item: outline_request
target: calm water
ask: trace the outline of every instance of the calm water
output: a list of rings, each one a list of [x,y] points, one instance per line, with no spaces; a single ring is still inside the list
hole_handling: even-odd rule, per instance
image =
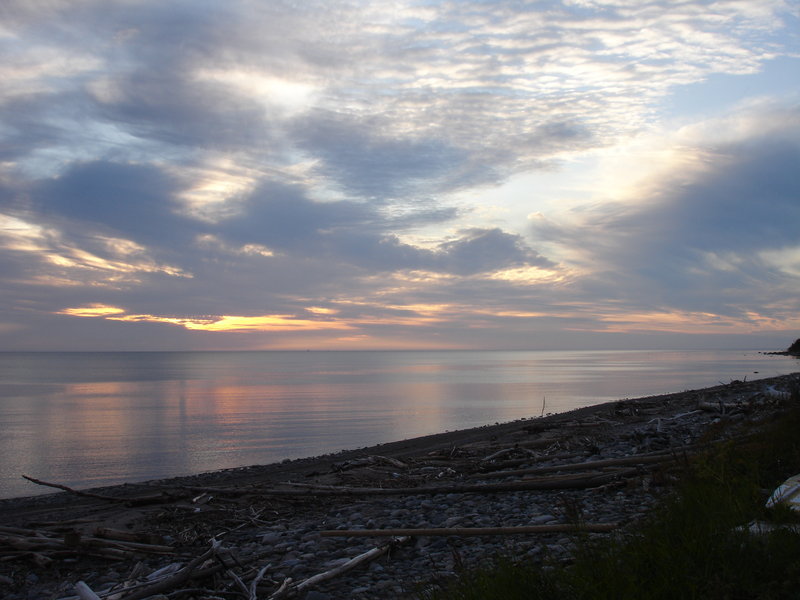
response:
[[[704,387],[735,379],[768,377],[800,370],[798,359],[761,355],[754,351],[628,352],[260,352],[0,353],[0,498],[51,492],[22,479],[22,474],[81,488],[172,476],[314,455],[439,432],[539,415],[546,397],[546,412],[558,412],[611,400]]]

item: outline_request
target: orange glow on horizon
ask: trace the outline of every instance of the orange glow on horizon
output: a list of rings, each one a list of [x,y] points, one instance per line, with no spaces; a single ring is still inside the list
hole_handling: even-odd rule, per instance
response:
[[[342,330],[352,329],[352,326],[344,322],[315,320],[296,318],[291,315],[274,315],[246,316],[224,315],[216,317],[174,317],[144,314],[128,314],[121,308],[99,304],[95,304],[85,307],[67,308],[56,313],[72,316],[94,318],[103,318],[107,320],[130,322],[147,322],[177,325],[189,330],[216,332],[234,332],[269,331],[278,332],[297,331]]]
[[[111,316],[122,314],[126,311],[120,308],[98,304],[91,304],[85,307],[67,308],[57,312],[56,314],[60,314],[72,316],[95,318],[99,317],[108,318]]]
[[[673,312],[661,311],[613,312],[597,313],[596,307],[577,303],[546,311],[499,308],[491,311],[459,304],[386,304],[340,300],[336,304],[362,307],[361,314],[341,318],[338,309],[312,306],[305,307],[297,314],[175,316],[129,313],[123,308],[98,303],[63,309],[54,314],[132,323],[158,323],[176,326],[192,331],[215,333],[283,333],[291,336],[269,340],[282,348],[353,349],[427,349],[459,347],[451,342],[436,339],[439,327],[475,330],[494,330],[504,322],[518,322],[520,327],[527,327],[525,321],[553,318],[564,319],[585,317],[590,312],[592,317],[582,326],[562,323],[563,330],[604,333],[727,333],[754,332],[779,329],[783,321],[752,312],[740,317],[703,312]],[[396,327],[406,329],[405,334],[399,333]],[[424,335],[415,332],[430,332]]]

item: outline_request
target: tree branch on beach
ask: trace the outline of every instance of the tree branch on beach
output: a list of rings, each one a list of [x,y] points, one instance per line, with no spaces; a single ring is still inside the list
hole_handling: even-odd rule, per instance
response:
[[[207,491],[211,493],[240,495],[246,493],[260,496],[291,497],[360,496],[431,495],[453,493],[475,493],[480,494],[509,492],[530,490],[585,489],[601,486],[622,478],[640,474],[640,469],[622,469],[606,473],[584,473],[575,475],[550,477],[500,483],[474,484],[451,484],[447,485],[395,488],[347,487],[288,482],[280,485],[303,489],[208,488],[189,487],[183,488],[193,491]]]
[[[323,537],[382,537],[405,536],[432,536],[430,537],[509,535],[582,532],[593,533],[607,533],[618,528],[620,524],[614,523],[565,524],[497,527],[477,527],[467,528],[461,527],[439,528],[415,528],[371,529],[324,530],[319,533]]]
[[[59,489],[71,494],[83,497],[123,504],[130,506],[140,506],[169,502],[186,497],[182,495],[178,497],[172,495],[161,493],[149,496],[127,497],[123,497],[111,496],[78,490],[62,484],[49,482],[34,478],[23,474],[22,477],[27,480],[38,485]]]

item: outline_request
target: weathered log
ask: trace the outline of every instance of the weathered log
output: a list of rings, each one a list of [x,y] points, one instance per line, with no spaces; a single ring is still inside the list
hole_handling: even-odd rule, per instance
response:
[[[14,535],[2,535],[0,538],[0,544],[19,550],[32,551],[51,549],[57,550],[65,548],[63,540],[51,538],[30,537]]]
[[[492,493],[531,490],[566,489],[584,489],[599,486],[619,477],[631,474],[629,470],[610,473],[592,474],[582,477],[574,477],[567,481],[560,477],[499,483],[479,484],[457,484],[404,488],[366,488],[316,485],[296,482],[285,482],[280,485],[302,488],[297,489],[205,488],[219,494],[238,495],[249,494],[270,497],[308,498],[325,497],[419,495],[447,493]],[[197,491],[202,488],[188,487],[187,489]]]
[[[0,551],[0,562],[7,562],[22,559],[28,559],[41,567],[48,567],[53,563],[53,557],[37,552],[29,551],[3,549],[5,550]]]
[[[27,536],[34,537],[47,535],[46,533],[35,529],[14,527],[6,526],[0,526],[0,533],[13,534],[11,535]]]
[[[665,462],[672,462],[678,459],[675,454],[660,453],[653,455],[641,455],[577,463],[557,464],[552,465],[494,472],[475,475],[471,476],[475,478],[497,478],[511,476],[533,474],[541,474],[559,471],[568,471],[596,469],[637,464],[649,464]]]
[[[408,467],[408,465],[402,461],[391,457],[382,456],[378,455],[373,455],[369,457],[375,462],[382,462],[399,469],[403,469]]]
[[[171,502],[186,497],[160,493],[155,495],[134,497],[119,497],[93,493],[75,489],[65,485],[56,483],[43,481],[23,474],[22,477],[27,480],[38,485],[59,489],[74,495],[100,500],[132,506],[141,506]]]
[[[585,489],[600,486],[616,479],[638,473],[637,469],[626,469],[607,473],[595,473],[532,479],[509,482],[480,484],[455,484],[408,488],[363,488],[324,486],[315,489],[303,486],[304,490],[268,489],[259,493],[266,496],[303,496],[316,497],[320,496],[407,495],[416,495],[458,493],[477,493],[481,494],[533,490],[570,489]]]
[[[77,490],[61,484],[43,481],[23,474],[22,477],[27,480],[38,485],[60,489],[74,495],[107,501],[116,502],[125,502],[126,500],[121,498]]]
[[[490,527],[460,528],[406,528],[384,529],[332,530],[319,531],[322,537],[384,537],[407,536],[461,536],[513,535],[526,534],[538,534],[572,532],[607,533],[619,527],[618,523],[600,523],[598,524],[566,524],[527,526]]]
[[[271,564],[267,564],[259,570],[249,587],[249,600],[258,600],[257,588],[259,584],[265,575],[267,570],[270,568]]]
[[[162,536],[154,533],[136,532],[103,527],[94,528],[93,536],[100,538],[120,541],[150,544],[160,544],[163,540]]]
[[[743,407],[743,405],[737,404],[718,402],[714,402],[702,401],[704,402],[699,402],[697,406],[699,410],[719,413],[725,415]]]
[[[480,462],[490,462],[500,457],[508,455],[517,452],[527,453],[528,458],[536,457],[536,454],[532,451],[526,448],[523,448],[519,446],[513,446],[515,447],[504,448],[497,451],[489,455],[482,458]]]
[[[174,552],[174,548],[170,546],[113,540],[101,538],[85,537],[76,532],[69,532],[62,538],[51,537],[39,535],[21,535],[17,533],[8,533],[0,536],[0,543],[19,550],[58,550],[69,549],[78,551],[90,548],[109,549],[124,552],[138,552],[160,554],[170,554]]]
[[[80,581],[75,584],[75,590],[81,600],[101,600],[99,596],[83,581]]]
[[[171,554],[175,551],[174,547],[165,545],[123,541],[119,540],[111,540],[102,538],[89,537],[80,539],[79,546],[86,546],[114,548],[125,551],[159,554]]]
[[[482,472],[501,470],[505,470],[509,468],[531,463],[533,457],[529,457],[510,459],[489,463],[482,462],[479,466]],[[547,455],[542,458],[550,461],[555,460],[567,460],[579,457],[584,457],[590,454],[585,451],[579,452],[567,452],[554,455]]]
[[[137,590],[128,595],[123,596],[123,600],[141,600],[150,596],[153,596],[169,590],[192,578],[197,568],[210,558],[216,554],[219,548],[219,543],[213,543],[210,549],[195,558],[179,571],[173,575],[160,580],[151,585]]]
[[[351,570],[362,564],[373,560],[381,556],[387,552],[394,546],[408,541],[410,537],[399,537],[389,543],[382,546],[376,547],[353,558],[339,566],[319,574],[313,576],[296,584],[286,584],[286,582],[274,593],[269,598],[269,600],[275,600],[285,597],[290,594],[295,594],[303,591],[317,584],[335,577],[341,574]]]

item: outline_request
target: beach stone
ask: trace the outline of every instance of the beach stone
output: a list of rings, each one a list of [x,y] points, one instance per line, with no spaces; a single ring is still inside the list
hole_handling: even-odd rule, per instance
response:
[[[463,518],[459,516],[454,516],[448,518],[444,521],[443,526],[448,528],[453,527],[457,525],[463,521]]]
[[[265,534],[261,537],[260,542],[265,545],[273,545],[278,544],[281,538],[281,534],[274,532],[270,532]]]
[[[545,525],[548,523],[552,523],[558,520],[552,515],[540,515],[531,519],[531,524],[536,525]]]

